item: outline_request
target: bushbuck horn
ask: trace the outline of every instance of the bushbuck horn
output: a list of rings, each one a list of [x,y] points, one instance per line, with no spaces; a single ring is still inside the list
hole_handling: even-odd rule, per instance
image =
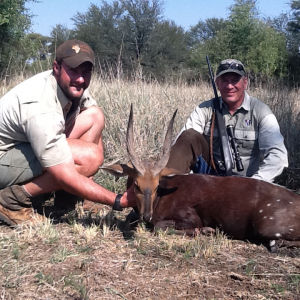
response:
[[[159,161],[155,164],[155,166],[152,171],[153,175],[156,176],[165,168],[168,162],[170,155],[172,140],[172,131],[174,120],[176,116],[177,112],[177,110],[176,110],[173,115],[168,127],[163,145],[162,156]]]
[[[137,171],[142,175],[144,175],[145,171],[145,167],[143,166],[141,162],[137,157],[134,147],[133,125],[133,108],[132,104],[131,104],[127,130],[127,141],[126,139],[127,145],[127,150],[129,158],[132,164]]]

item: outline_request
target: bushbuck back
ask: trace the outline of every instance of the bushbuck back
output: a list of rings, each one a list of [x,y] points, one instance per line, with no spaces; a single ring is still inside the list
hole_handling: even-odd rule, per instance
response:
[[[131,164],[117,164],[101,168],[116,176],[130,176],[134,182],[134,190],[137,197],[137,204],[140,216],[144,221],[152,223],[156,228],[165,228],[170,227],[192,236],[198,232],[211,233],[217,228],[221,229],[226,235],[238,239],[251,239],[269,242],[271,246],[276,245],[300,246],[300,196],[283,187],[263,181],[250,178],[234,176],[226,177],[221,177],[202,174],[180,174],[177,170],[165,168],[170,156],[172,128],[176,112],[170,121],[163,146],[163,153],[160,160],[156,163],[146,161],[140,161],[135,154],[133,142],[133,115],[131,108],[127,132],[127,149]]]

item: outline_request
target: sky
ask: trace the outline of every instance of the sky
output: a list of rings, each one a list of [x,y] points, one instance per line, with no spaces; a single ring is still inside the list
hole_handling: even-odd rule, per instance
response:
[[[82,13],[86,13],[91,4],[102,5],[100,0],[89,1],[85,0],[39,0],[39,3],[28,2],[26,6],[35,17],[32,18],[33,24],[32,31],[44,35],[50,35],[52,28],[59,24],[63,25],[72,30],[73,23],[71,20],[78,12]],[[182,26],[186,30],[197,24],[199,20],[203,20],[214,17],[219,18],[227,18],[229,13],[228,7],[233,4],[235,0],[164,0],[164,19],[175,21],[176,25]],[[261,16],[266,17],[266,16],[275,17],[284,12],[285,13],[290,11],[290,0],[257,0],[257,7]],[[113,1],[107,0],[108,4]]]

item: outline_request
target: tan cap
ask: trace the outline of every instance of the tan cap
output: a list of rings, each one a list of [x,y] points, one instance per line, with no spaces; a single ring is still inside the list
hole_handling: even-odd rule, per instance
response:
[[[246,75],[245,74],[245,70],[244,66],[239,60],[233,59],[227,59],[220,62],[216,75],[216,79],[217,78],[222,75],[229,72],[234,73],[236,73],[242,76]]]
[[[63,60],[69,67],[74,68],[78,67],[81,64],[85,62],[90,62],[94,65],[94,53],[92,49],[91,49],[89,45],[82,41],[74,39],[75,40],[69,40],[65,42],[58,47],[56,51],[56,61],[58,61]]]

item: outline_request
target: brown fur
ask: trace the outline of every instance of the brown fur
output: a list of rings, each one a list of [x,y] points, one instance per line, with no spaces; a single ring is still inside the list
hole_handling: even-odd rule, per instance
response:
[[[136,158],[132,143],[129,148],[132,165],[113,165],[102,168],[116,176],[128,176],[133,179],[139,214],[142,219],[153,224],[157,228],[164,228],[172,227],[181,232],[190,235],[194,235],[200,231],[206,234],[213,233],[217,227],[229,236],[238,239],[252,239],[266,241],[270,241],[270,245],[274,246],[274,240],[283,241],[281,245],[295,246],[300,247],[300,196],[283,187],[263,181],[250,178],[234,176],[222,177],[199,174],[180,175],[179,171],[165,167],[166,161],[163,166],[160,159],[160,167],[146,162],[141,162]],[[174,114],[169,126],[165,141],[164,148],[169,150],[172,125],[175,115]],[[128,142],[133,140],[132,121],[132,109],[131,111],[127,135]]]

